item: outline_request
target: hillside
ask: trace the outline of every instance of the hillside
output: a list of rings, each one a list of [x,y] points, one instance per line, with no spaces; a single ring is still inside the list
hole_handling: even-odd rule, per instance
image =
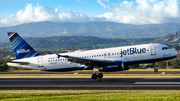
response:
[[[180,32],[175,32],[177,33],[171,33],[162,37],[158,37],[154,38],[155,37],[143,38],[103,38],[91,36],[62,36],[44,37],[38,37],[24,38],[33,48],[46,49],[56,48],[57,49],[66,47],[72,47],[77,46],[82,48],[83,47],[87,48],[87,47],[91,46],[108,47],[123,46],[128,45],[145,44],[152,42],[153,43],[172,44],[170,45],[180,44]],[[1,49],[4,48],[12,49],[9,42],[1,42],[0,45]]]
[[[129,45],[140,44],[152,42],[156,38],[126,38],[122,39],[118,38],[102,38],[90,36],[57,36],[55,37],[43,37],[29,38],[25,38],[26,41],[34,48],[42,48],[46,49],[57,48],[62,48],[70,46],[82,46],[97,45],[105,47],[114,46],[120,46]],[[1,44],[0,42],[0,47],[3,48],[11,48],[9,42],[2,42]]]
[[[177,23],[157,24],[140,25],[126,24],[111,22],[99,22],[79,23],[71,23],[65,22],[67,23],[53,22],[31,22],[33,23],[28,23],[15,26],[7,27],[1,27],[0,29],[0,33],[1,37],[0,38],[0,42],[8,42],[7,32],[15,31],[19,33],[22,37],[38,37],[57,36],[93,36],[103,38],[134,38],[153,37],[158,37],[168,34],[166,33],[176,32],[180,31],[180,24]]]
[[[162,37],[158,38],[157,38],[153,41],[156,42],[167,44],[180,44],[180,32],[175,32],[177,33],[171,33]]]

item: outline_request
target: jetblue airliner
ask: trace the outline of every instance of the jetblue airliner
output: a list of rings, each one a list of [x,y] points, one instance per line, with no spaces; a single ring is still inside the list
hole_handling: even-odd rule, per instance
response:
[[[56,70],[54,71],[73,70],[86,70],[90,69],[93,70],[92,79],[102,78],[103,76],[104,75],[100,72],[103,71],[107,72],[118,71],[128,70],[130,69],[130,65],[134,64],[145,63],[154,63],[154,68],[155,66],[154,72],[159,72],[156,68],[155,62],[159,61],[166,60],[176,57],[178,54],[178,52],[174,50],[169,48],[167,45],[161,44],[154,44],[154,43],[138,45],[128,46],[110,48],[82,51],[78,51],[66,53],[61,53],[46,55],[41,55],[34,50],[26,41],[19,36],[17,32],[8,32],[8,36],[14,52],[15,56],[16,56],[16,60],[11,60],[13,61],[6,63],[10,66],[19,67],[30,69],[32,69],[49,71]],[[98,74],[96,74],[96,70],[100,70]]]

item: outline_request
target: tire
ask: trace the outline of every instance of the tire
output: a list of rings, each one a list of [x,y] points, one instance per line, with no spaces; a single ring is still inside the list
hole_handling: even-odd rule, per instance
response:
[[[154,72],[157,73],[158,71],[158,69],[154,69]]]
[[[97,79],[97,75],[96,74],[92,74],[92,78],[91,76],[92,79]]]
[[[100,80],[103,76],[103,74],[101,73],[100,74],[99,72],[98,77]]]

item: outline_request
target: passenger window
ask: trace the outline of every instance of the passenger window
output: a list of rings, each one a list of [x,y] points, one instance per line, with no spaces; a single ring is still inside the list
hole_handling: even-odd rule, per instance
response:
[[[114,53],[111,54],[114,55]]]
[[[96,55],[93,56],[96,57]]]

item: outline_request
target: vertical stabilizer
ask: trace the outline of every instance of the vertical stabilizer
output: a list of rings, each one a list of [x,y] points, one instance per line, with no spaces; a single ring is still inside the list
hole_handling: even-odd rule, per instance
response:
[[[41,55],[35,51],[22,37],[21,39],[21,35],[20,37],[17,32],[9,32],[7,33],[11,44],[15,55],[17,60],[18,59],[33,57]]]

